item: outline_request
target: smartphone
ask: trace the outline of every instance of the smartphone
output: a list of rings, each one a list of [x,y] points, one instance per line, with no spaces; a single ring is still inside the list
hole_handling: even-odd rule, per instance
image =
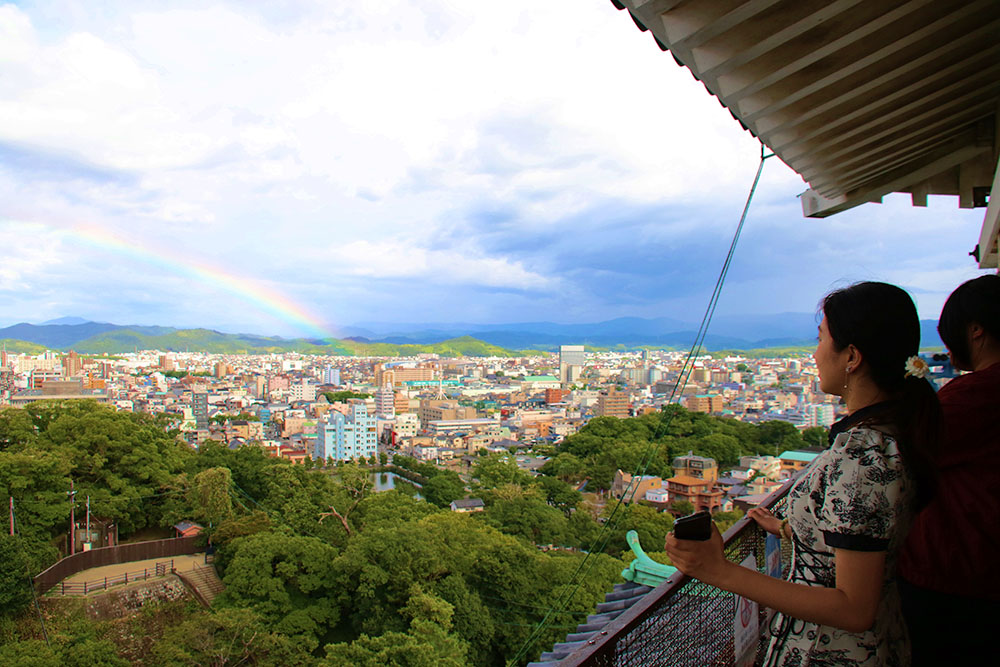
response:
[[[711,535],[711,515],[706,510],[677,519],[674,524],[673,530],[674,534],[677,539],[704,541],[709,539]]]

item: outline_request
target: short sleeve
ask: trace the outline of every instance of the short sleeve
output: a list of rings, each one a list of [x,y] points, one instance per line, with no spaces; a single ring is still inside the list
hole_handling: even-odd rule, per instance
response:
[[[887,551],[896,523],[896,512],[901,491],[902,473],[894,439],[874,429],[858,428],[841,435],[832,447],[832,461],[826,473],[825,495],[818,519],[825,543],[828,547],[859,551]]]

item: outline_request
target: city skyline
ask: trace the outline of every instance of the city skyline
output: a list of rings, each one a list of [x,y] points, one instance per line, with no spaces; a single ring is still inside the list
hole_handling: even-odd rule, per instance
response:
[[[164,12],[151,2],[0,4],[0,51],[9,74],[0,90],[0,241],[6,249],[0,271],[0,326],[72,315],[99,321],[325,338],[361,322],[590,322],[622,317],[699,319],[707,301],[755,170],[760,147],[705,90],[607,2],[510,3],[455,8],[444,2],[396,2],[334,10],[304,2],[267,9],[181,3]],[[931,198],[928,209],[913,208],[902,194],[820,221],[803,219],[797,197],[806,184],[779,161],[769,160],[716,315],[813,311],[823,292],[862,279],[888,280],[910,290],[924,319],[936,319],[943,299],[959,283],[980,273],[967,255],[977,239],[982,210],[960,210],[952,197]],[[636,120],[648,115],[668,120],[678,131],[651,137]]]

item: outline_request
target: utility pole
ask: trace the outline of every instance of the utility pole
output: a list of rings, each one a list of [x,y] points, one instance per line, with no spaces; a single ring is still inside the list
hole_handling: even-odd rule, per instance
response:
[[[10,535],[14,536],[15,532],[14,515],[14,500],[11,495],[9,502],[10,516]]]
[[[71,487],[69,493],[71,505],[70,512],[70,555],[75,554],[75,495],[74,482],[70,479]]]
[[[90,520],[90,497],[88,494],[87,499],[87,503],[86,526],[86,541],[89,546],[91,543]]]

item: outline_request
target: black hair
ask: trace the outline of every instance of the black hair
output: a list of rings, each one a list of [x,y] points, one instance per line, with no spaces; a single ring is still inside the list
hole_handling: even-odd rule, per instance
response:
[[[906,368],[907,360],[918,353],[920,341],[920,323],[913,301],[907,293],[897,286],[878,282],[862,282],[828,294],[823,301],[822,308],[833,343],[839,351],[852,344],[859,350],[875,385],[894,399],[887,415],[889,421],[896,429],[896,437],[904,464],[916,484],[915,500],[918,507],[925,506],[933,493],[936,470],[932,462],[941,436],[941,410],[935,391],[927,380],[907,374]]]
[[[972,324],[979,324],[987,334],[997,341],[1000,341],[1000,275],[990,274],[967,281],[954,290],[946,301],[942,310],[938,326],[938,331],[942,341],[951,353],[956,363],[964,369],[971,369],[972,365],[971,353],[968,342],[968,327]]]

